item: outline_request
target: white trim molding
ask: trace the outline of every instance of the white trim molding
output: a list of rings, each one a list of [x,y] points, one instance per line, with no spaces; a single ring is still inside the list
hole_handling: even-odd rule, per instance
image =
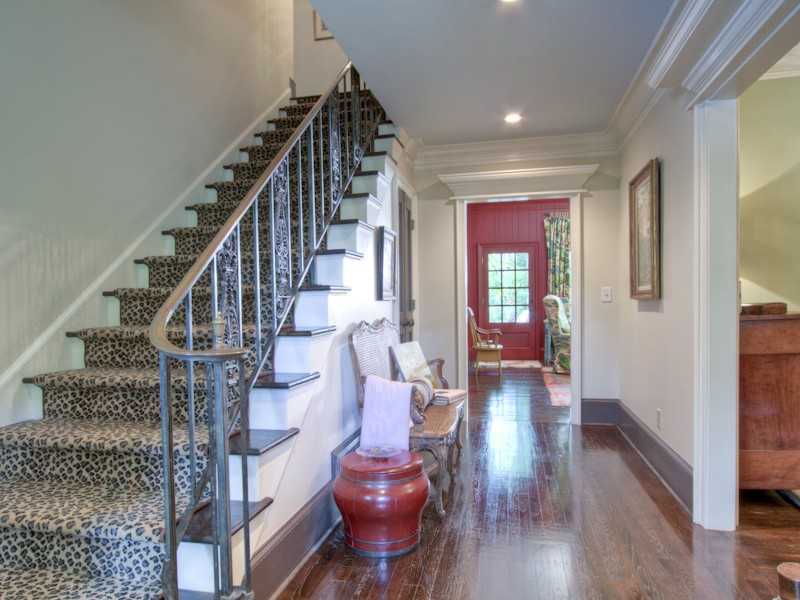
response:
[[[451,199],[459,199],[463,200],[487,198],[492,199],[526,198],[535,195],[540,196],[544,193],[555,194],[552,190],[568,190],[572,192],[583,189],[586,183],[598,170],[600,164],[580,164],[538,168],[479,171],[443,174],[437,176],[452,192]]]
[[[738,521],[738,292],[738,133],[736,100],[704,102],[694,108],[695,250],[694,270],[695,304],[694,342],[695,350],[694,386],[693,521],[708,529],[734,530]]]
[[[591,133],[534,137],[517,139],[431,146],[422,146],[418,151],[414,166],[418,170],[436,170],[461,167],[557,159],[588,159],[617,156],[618,146],[616,137],[608,132]]]
[[[780,23],[796,15],[800,10],[800,4],[795,0],[751,0],[740,5],[683,80],[682,86],[693,95],[689,105],[712,97],[732,79],[738,71],[780,27]]]
[[[676,2],[675,7],[682,4],[682,7],[673,26],[665,34],[665,39],[653,58],[647,77],[647,84],[654,89],[662,87],[669,71],[673,68],[678,61],[679,55],[683,52],[713,4],[715,0],[690,0],[686,2]]]

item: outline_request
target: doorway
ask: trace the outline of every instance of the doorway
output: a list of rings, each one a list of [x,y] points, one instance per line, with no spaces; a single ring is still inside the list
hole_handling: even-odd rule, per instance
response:
[[[548,293],[548,265],[545,234],[545,221],[551,214],[569,214],[570,204],[569,198],[473,203],[467,205],[467,305],[473,308],[480,327],[487,329],[500,329],[503,333],[503,360],[545,361],[545,327],[542,300]]]

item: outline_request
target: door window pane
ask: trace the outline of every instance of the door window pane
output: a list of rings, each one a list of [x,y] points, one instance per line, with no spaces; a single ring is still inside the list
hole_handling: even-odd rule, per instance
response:
[[[489,319],[491,323],[529,323],[531,319],[528,268],[529,270],[529,256],[527,252],[521,252],[515,253],[505,252],[503,253],[489,253],[487,259],[487,272],[489,303]]]

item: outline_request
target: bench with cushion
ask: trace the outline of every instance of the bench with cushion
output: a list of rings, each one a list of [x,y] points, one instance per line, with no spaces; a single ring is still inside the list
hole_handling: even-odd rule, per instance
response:
[[[410,446],[412,450],[428,452],[434,459],[433,469],[438,471],[432,496],[439,516],[444,516],[443,492],[446,472],[453,476],[455,447],[460,448],[460,430],[464,409],[464,400],[447,405],[423,404],[416,397],[412,403],[412,420],[414,424],[410,431]],[[359,405],[363,406],[363,381],[368,374],[392,380],[398,379],[398,373],[389,349],[400,345],[398,329],[390,320],[383,318],[371,324],[364,321],[357,324],[350,336],[356,374]],[[443,374],[444,359],[435,359],[427,362],[431,369],[435,380],[444,388],[450,388]]]

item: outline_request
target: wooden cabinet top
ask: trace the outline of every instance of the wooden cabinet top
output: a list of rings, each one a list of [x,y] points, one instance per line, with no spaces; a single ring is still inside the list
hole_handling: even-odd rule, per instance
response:
[[[789,354],[800,354],[800,313],[789,313],[778,315],[740,315],[740,355]]]

